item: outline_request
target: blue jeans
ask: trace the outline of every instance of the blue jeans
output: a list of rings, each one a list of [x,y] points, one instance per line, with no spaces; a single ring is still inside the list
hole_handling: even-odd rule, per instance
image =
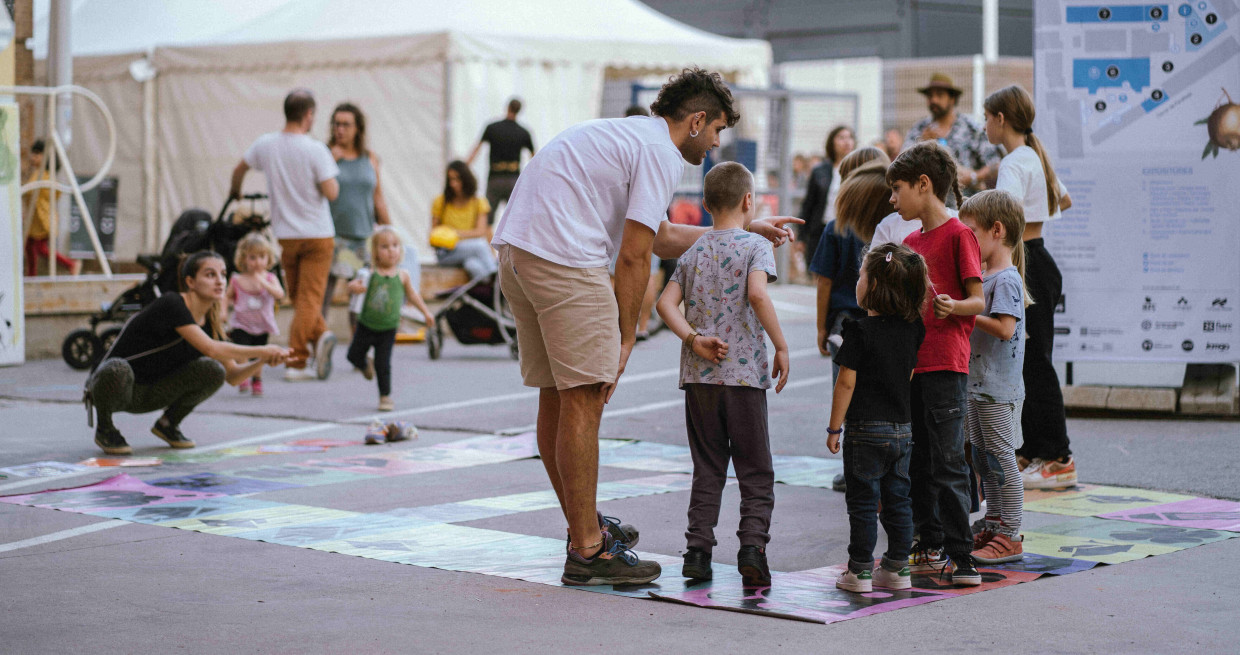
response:
[[[972,538],[969,520],[970,475],[964,452],[964,426],[967,374],[949,371],[914,374],[911,384],[911,398],[913,445],[910,472],[912,482],[913,518],[922,545],[929,547],[943,547],[949,555],[968,554],[972,549]]]
[[[460,267],[465,269],[471,280],[493,274],[498,271],[498,264],[486,239],[480,238],[461,239],[454,250],[436,249],[438,264],[442,266]]]
[[[911,424],[875,421],[846,421],[843,458],[846,483],[845,493],[850,525],[849,566],[854,573],[873,568],[873,553],[877,540],[877,524],[880,518],[888,538],[888,548],[881,563],[885,569],[898,571],[907,565],[913,534],[913,528],[910,492],[909,464],[912,451]],[[881,516],[878,509],[880,498],[882,503]]]

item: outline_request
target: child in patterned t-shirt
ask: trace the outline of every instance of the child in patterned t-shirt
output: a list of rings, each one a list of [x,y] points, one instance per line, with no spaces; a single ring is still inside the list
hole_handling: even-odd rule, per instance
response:
[[[766,288],[776,275],[771,244],[745,230],[756,214],[752,174],[742,165],[730,161],[713,167],[704,179],[704,205],[714,218],[714,228],[699,238],[680,259],[675,272],[658,303],[658,312],[670,329],[682,339],[680,386],[685,392],[689,443],[694,464],[683,575],[691,579],[711,579],[711,558],[722,493],[731,456],[741,491],[738,568],[746,585],[770,585],[770,574],[765,553],[773,505],[773,471],[768,432],[766,392],[775,378],[777,394],[787,382],[790,356]],[[775,347],[774,364],[768,368],[765,337],[769,335]],[[683,299],[685,314],[679,311]]]

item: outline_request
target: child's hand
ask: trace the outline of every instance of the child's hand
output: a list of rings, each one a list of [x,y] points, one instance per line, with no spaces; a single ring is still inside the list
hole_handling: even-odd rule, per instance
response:
[[[784,387],[788,380],[789,370],[789,353],[785,350],[780,350],[775,353],[772,371],[772,377],[777,380],[776,393],[779,393]]]
[[[829,334],[825,328],[819,328],[817,335],[817,346],[821,356],[826,357],[830,357],[830,352],[827,345],[827,341]]]
[[[366,284],[359,279],[353,279],[347,285],[347,289],[350,293],[355,294],[365,293],[366,289]]]
[[[713,363],[719,364],[726,355],[729,349],[729,345],[724,341],[717,337],[698,336],[694,339],[692,349],[695,354]]]
[[[952,314],[955,307],[956,301],[946,294],[939,294],[934,299],[934,313],[936,318],[943,319]]]
[[[827,447],[832,454],[838,454],[840,451],[840,439],[841,435],[837,434],[829,434],[827,440]]]

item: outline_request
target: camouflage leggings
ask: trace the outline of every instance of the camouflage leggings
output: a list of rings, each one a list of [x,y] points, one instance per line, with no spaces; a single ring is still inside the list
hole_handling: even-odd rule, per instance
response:
[[[160,379],[148,384],[135,382],[132,367],[123,359],[110,359],[103,362],[93,374],[87,385],[101,426],[111,427],[111,415],[116,412],[139,414],[161,410],[172,425],[176,425],[198,405],[212,396],[225,382],[225,370],[222,364],[210,358],[203,357],[192,361]]]

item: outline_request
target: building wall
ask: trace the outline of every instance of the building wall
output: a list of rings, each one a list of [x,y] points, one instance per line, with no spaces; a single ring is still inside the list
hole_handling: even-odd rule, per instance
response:
[[[979,54],[982,47],[982,0],[744,0],[712,0],[709,4],[697,0],[641,0],[648,6],[686,24],[721,35],[766,39],[771,41],[775,62],[862,57],[902,58],[939,57]],[[1032,56],[1033,0],[999,0],[1000,56]]]

